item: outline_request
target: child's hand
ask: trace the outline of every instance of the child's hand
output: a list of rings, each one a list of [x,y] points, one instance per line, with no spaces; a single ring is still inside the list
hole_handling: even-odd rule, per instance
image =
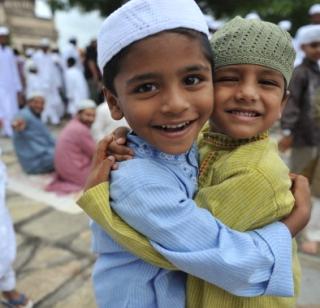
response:
[[[282,220],[283,223],[286,224],[292,235],[292,237],[296,236],[307,224],[310,218],[311,210],[311,196],[309,184],[307,178],[301,175],[291,174],[290,173],[290,177],[293,182],[291,189],[295,199],[295,205],[292,211],[289,216]]]
[[[286,136],[282,138],[278,143],[278,147],[280,152],[285,152],[292,147],[293,141],[293,137],[291,136]]]
[[[115,158],[112,156],[107,156],[106,150],[107,150],[109,146],[113,139],[113,136],[107,136],[101,140],[98,144],[96,151],[93,158],[90,172],[85,185],[84,190],[85,191],[97,185],[109,180],[110,170],[116,168]]]
[[[128,128],[126,127],[120,127],[113,131],[113,140],[109,145],[107,152],[109,154],[115,157],[116,161],[122,161],[130,159],[134,156],[134,152],[130,148],[126,146],[126,137],[128,133]]]

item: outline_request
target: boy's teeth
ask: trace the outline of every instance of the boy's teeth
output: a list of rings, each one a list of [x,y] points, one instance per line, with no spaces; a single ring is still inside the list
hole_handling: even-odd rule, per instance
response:
[[[236,114],[249,117],[253,117],[257,116],[257,113],[255,112],[237,111],[232,111],[233,114]]]
[[[180,124],[174,125],[162,125],[162,128],[165,129],[167,128],[170,129],[180,128],[189,124],[189,122],[185,122]]]

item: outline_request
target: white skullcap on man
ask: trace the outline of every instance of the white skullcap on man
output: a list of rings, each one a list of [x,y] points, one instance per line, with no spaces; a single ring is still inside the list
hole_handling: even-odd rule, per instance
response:
[[[25,52],[26,56],[31,57],[34,53],[35,52],[33,48],[27,48]]]
[[[98,54],[98,63],[101,73],[105,65],[117,54],[124,48],[137,41],[160,32],[176,28],[183,28],[192,29],[203,33],[209,36],[208,28],[206,21],[200,9],[194,0],[131,0],[107,17],[103,24],[99,34],[97,42]]]
[[[279,22],[278,25],[280,28],[286,31],[290,31],[290,30],[292,26],[292,25],[291,21],[287,20],[283,20]]]
[[[9,35],[9,29],[7,27],[1,26],[0,29],[0,36],[5,36]]]
[[[308,13],[310,14],[308,15],[320,14],[320,4],[315,4],[311,6]]]
[[[87,109],[94,109],[96,108],[96,104],[93,100],[87,99],[81,101],[76,104],[76,108],[77,112]]]
[[[27,98],[28,102],[29,101],[37,97],[40,97],[44,99],[44,94],[42,92],[38,91],[34,91],[30,93],[29,93],[26,98]]]
[[[248,13],[245,17],[245,19],[250,20],[261,20],[260,16],[255,12],[250,12],[252,13]]]
[[[296,38],[298,46],[300,46],[304,44],[309,44],[313,42],[320,42],[320,25],[306,25],[308,26],[304,26],[298,33]]]

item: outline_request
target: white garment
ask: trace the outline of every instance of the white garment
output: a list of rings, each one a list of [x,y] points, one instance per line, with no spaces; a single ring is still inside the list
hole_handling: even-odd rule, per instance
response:
[[[95,120],[92,126],[92,132],[93,138],[97,141],[101,140],[105,136],[110,134],[118,127],[124,126],[129,127],[128,124],[124,118],[120,120],[114,120],[111,116],[110,110],[109,110],[107,102],[105,102],[101,104],[96,108],[96,115]]]
[[[39,76],[41,81],[41,85],[44,90],[45,101],[46,101],[44,110],[42,114],[42,119],[45,124],[49,121],[53,124],[58,124],[63,113],[64,107],[62,100],[59,93],[59,82],[60,78],[57,74],[57,71],[51,55],[50,52],[44,53],[41,49],[34,54],[33,59],[37,67]]]
[[[62,56],[64,60],[65,67],[69,67],[67,65],[67,61],[70,57],[75,59],[76,63],[76,67],[81,71],[83,72],[84,70],[81,59],[80,54],[77,48],[74,44],[70,43],[68,43],[63,51]]]
[[[84,100],[89,98],[89,91],[88,86],[83,74],[76,66],[69,68],[66,71],[66,93],[68,100],[68,105],[67,112],[72,115],[76,115],[77,109],[76,104]]]
[[[12,50],[10,47],[6,47],[2,48],[0,45],[0,107],[3,118],[2,117],[4,134],[11,137],[13,132],[11,126],[11,122],[15,116],[18,111],[18,104],[17,95],[22,89],[21,81],[19,75],[16,60]]]
[[[33,93],[45,93],[45,89],[42,84],[41,79],[38,73],[34,73],[28,72],[26,75],[26,92],[25,94],[27,98]]]
[[[7,291],[15,289],[15,275],[12,266],[14,260],[16,255],[16,245],[14,232],[12,222],[7,209],[5,205],[5,194],[6,172],[4,164],[0,160],[0,291]]]
[[[66,68],[64,64],[64,62],[61,56],[57,53],[52,53],[51,55],[54,63],[56,74],[57,78],[58,77],[57,81],[58,87],[64,89],[65,85],[64,77]]]

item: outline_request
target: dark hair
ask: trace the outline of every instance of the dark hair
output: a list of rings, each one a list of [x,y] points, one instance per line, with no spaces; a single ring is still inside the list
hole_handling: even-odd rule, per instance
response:
[[[136,43],[140,41],[137,41],[122,49],[119,53],[112,57],[112,59],[104,66],[103,71],[103,80],[104,86],[115,94],[116,92],[114,86],[114,80],[119,72],[121,67],[121,63],[123,59],[129,52],[132,47]],[[209,40],[206,34],[199,32],[195,30],[184,28],[174,28],[176,29],[166,30],[161,32],[154,35],[153,36],[163,33],[167,32],[176,33],[187,36],[192,39],[198,40],[203,50],[204,55],[209,62],[212,68],[214,67],[213,58],[213,53],[210,44]]]
[[[75,65],[76,61],[76,59],[72,57],[70,57],[67,59],[67,63],[68,67],[71,67]]]

